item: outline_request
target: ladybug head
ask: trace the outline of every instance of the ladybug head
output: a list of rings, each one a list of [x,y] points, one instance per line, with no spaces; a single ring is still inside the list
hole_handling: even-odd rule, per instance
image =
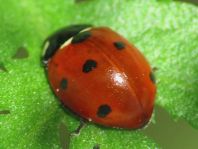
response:
[[[41,59],[45,67],[48,62],[48,61],[56,52],[61,46],[61,45],[69,39],[77,34],[81,31],[87,28],[91,27],[91,25],[85,24],[81,25],[73,25],[65,27],[57,31],[53,34],[51,35],[46,39],[45,40],[43,46],[43,54]]]

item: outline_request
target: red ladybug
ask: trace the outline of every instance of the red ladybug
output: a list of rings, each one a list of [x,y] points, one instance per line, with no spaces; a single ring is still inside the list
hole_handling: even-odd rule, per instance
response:
[[[147,124],[152,114],[154,104],[154,100],[156,92],[156,88],[154,76],[150,66],[145,58],[136,47],[131,44],[124,38],[120,35],[107,27],[93,27],[89,25],[74,25],[65,28],[57,32],[48,38],[45,43],[45,52],[43,58],[43,62],[45,63],[49,82],[54,92],[66,107],[70,109],[78,115],[86,119],[95,123],[110,127],[114,127],[130,129],[135,129],[140,128]]]

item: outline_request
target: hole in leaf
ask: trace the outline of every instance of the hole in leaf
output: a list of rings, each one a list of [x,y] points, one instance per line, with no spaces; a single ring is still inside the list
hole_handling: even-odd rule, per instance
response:
[[[28,57],[29,55],[28,50],[24,47],[19,47],[16,52],[15,55],[14,54],[12,58],[15,59],[23,59]]]
[[[10,114],[10,111],[8,110],[2,110],[1,112],[0,110],[0,114]]]
[[[60,141],[62,149],[69,149],[70,137],[70,133],[67,128],[65,124],[64,123],[60,123],[59,130]]]
[[[0,62],[0,72],[3,71],[3,72],[7,72],[7,70],[3,63]]]

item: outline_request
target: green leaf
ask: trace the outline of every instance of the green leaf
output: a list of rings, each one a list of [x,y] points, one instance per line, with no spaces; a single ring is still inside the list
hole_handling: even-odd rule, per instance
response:
[[[139,149],[150,148],[154,149],[158,147],[157,146],[152,140],[145,136],[139,131],[129,131],[125,130],[111,129],[100,127],[96,127],[92,125],[89,125],[87,126],[81,130],[80,135],[81,136],[76,136],[72,137],[71,145],[71,149],[76,149],[80,146],[84,149],[93,149],[93,147],[98,145],[100,148],[101,149],[115,149],[113,148],[119,149],[123,149],[123,147],[127,149],[135,148]]]
[[[50,89],[43,69],[40,63],[40,57],[42,53],[41,45],[45,38],[58,29],[67,25],[81,23],[86,24],[93,24],[97,26],[109,26],[127,38],[132,42],[143,52],[150,62],[152,66],[158,68],[156,74],[157,78],[158,92],[156,103],[164,108],[171,114],[174,119],[182,118],[198,129],[198,58],[198,20],[198,10],[196,6],[177,2],[167,1],[165,2],[153,0],[136,0],[132,1],[126,0],[90,0],[86,2],[76,3],[71,0],[63,1],[65,0],[49,1],[45,0],[37,1],[30,0],[6,1],[0,0],[0,60],[0,112],[0,148],[5,149],[13,148],[20,149],[32,148],[38,149],[61,148],[59,127],[62,122],[67,126],[69,132],[78,128],[79,120],[69,112],[63,109],[61,105]],[[126,149],[137,148],[158,148],[158,145],[147,136],[144,136],[141,131],[128,131],[113,129],[106,129],[89,123],[81,132],[78,136],[71,137],[70,149],[92,149],[94,145],[99,145],[102,149],[121,148],[125,147]],[[14,58],[21,46],[27,53],[21,58]]]

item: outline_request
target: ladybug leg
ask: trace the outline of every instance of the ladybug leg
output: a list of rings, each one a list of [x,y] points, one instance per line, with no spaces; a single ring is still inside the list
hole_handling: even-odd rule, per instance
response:
[[[80,121],[80,123],[77,129],[71,132],[71,136],[79,135],[82,128],[85,127],[86,123],[86,120],[81,118]]]
[[[150,77],[151,81],[155,84],[156,83],[155,72],[159,69],[157,67],[153,67],[151,73],[150,72]]]

